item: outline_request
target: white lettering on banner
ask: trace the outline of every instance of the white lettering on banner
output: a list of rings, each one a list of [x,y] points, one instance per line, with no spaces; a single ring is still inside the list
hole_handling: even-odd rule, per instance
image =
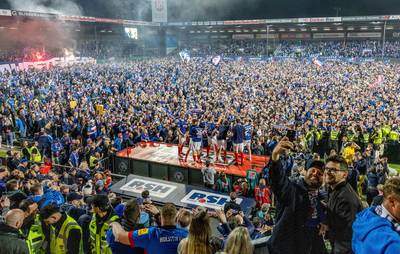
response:
[[[167,22],[167,0],[153,0],[151,1],[152,9],[152,21],[155,22]]]
[[[244,39],[254,39],[254,34],[233,34],[232,37],[232,39],[239,39],[237,40]]]
[[[11,10],[4,9],[0,9],[0,16],[11,16],[12,15]]]
[[[180,201],[183,203],[188,204],[196,206],[201,206],[212,209],[220,209],[224,207],[225,203],[229,201],[229,196],[197,190],[192,190]],[[239,205],[242,201],[242,198],[237,198],[236,201]]]
[[[148,190],[150,194],[151,197],[165,198],[173,192],[176,188],[176,186],[162,183],[159,182],[149,181],[141,179],[133,179],[119,189],[122,189],[120,190],[141,194],[144,190]]]
[[[313,36],[313,38],[317,39],[332,38],[343,38],[345,37],[345,33],[314,33]]]

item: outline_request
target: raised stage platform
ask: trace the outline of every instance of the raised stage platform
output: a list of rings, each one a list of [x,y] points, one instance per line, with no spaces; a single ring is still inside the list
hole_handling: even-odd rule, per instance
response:
[[[131,149],[126,149],[118,152],[115,161],[115,172],[113,173],[124,175],[134,174],[142,176],[188,184],[197,185],[203,185],[202,180],[201,169],[205,167],[205,161],[208,159],[211,161],[211,165],[217,172],[223,172],[230,177],[232,181],[246,176],[246,171],[251,169],[254,164],[256,171],[260,172],[267,163],[269,158],[265,156],[257,156],[253,155],[251,162],[245,154],[244,165],[235,166],[234,156],[232,152],[227,152],[227,164],[214,161],[214,153],[210,151],[210,158],[207,157],[206,150],[203,151],[201,159],[203,163],[197,163],[193,161],[191,154],[189,154],[187,163],[179,158],[177,145],[166,144],[162,143],[142,143],[138,146]],[[183,151],[185,154],[188,148],[186,146]]]

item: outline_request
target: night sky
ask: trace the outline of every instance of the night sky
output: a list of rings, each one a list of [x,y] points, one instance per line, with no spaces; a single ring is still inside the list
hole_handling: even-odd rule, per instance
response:
[[[400,0],[273,0],[172,0],[168,0],[169,21],[211,20],[251,19],[270,18],[306,17],[327,16],[346,16],[369,15],[394,14],[400,14]],[[83,15],[113,18],[124,18],[136,20],[151,20],[150,0],[74,0],[81,7]],[[46,5],[51,5],[57,10],[57,2],[65,0],[26,0],[30,1],[42,2]],[[10,8],[9,3],[4,0],[0,0],[0,8]]]

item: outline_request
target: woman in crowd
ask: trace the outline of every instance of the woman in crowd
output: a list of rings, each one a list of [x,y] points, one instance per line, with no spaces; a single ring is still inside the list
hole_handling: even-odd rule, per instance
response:
[[[189,233],[188,237],[182,240],[178,248],[178,254],[212,254],[212,249],[210,244],[211,232],[211,228],[208,214],[206,209],[197,209],[192,219],[191,223],[189,227]]]
[[[252,254],[254,248],[251,242],[250,236],[246,227],[237,227],[230,233],[228,238],[225,244],[224,252],[227,254]]]

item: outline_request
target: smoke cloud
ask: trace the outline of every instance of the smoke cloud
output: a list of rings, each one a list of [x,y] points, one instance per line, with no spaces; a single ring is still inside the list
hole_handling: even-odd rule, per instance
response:
[[[81,7],[73,0],[8,0],[9,3],[12,9],[24,11],[28,11],[59,14],[70,15],[81,15],[82,11]]]
[[[38,49],[44,49],[47,51],[57,52],[65,48],[74,48],[76,37],[76,30],[79,25],[78,23],[66,23],[60,20],[56,20],[52,18],[30,18],[28,17],[24,18],[18,17],[13,20],[8,29],[2,30],[5,32],[1,34],[1,45],[5,48],[13,48],[19,51],[27,48]],[[84,15],[81,8],[74,0],[7,0],[13,10],[37,12],[64,15]]]
[[[95,0],[96,4],[100,7],[93,11],[95,11],[99,13],[104,12],[105,16],[116,18],[128,19],[137,20],[149,20],[149,17],[151,17],[151,0],[117,0],[113,1],[107,0]],[[99,8],[102,8],[101,11]]]

